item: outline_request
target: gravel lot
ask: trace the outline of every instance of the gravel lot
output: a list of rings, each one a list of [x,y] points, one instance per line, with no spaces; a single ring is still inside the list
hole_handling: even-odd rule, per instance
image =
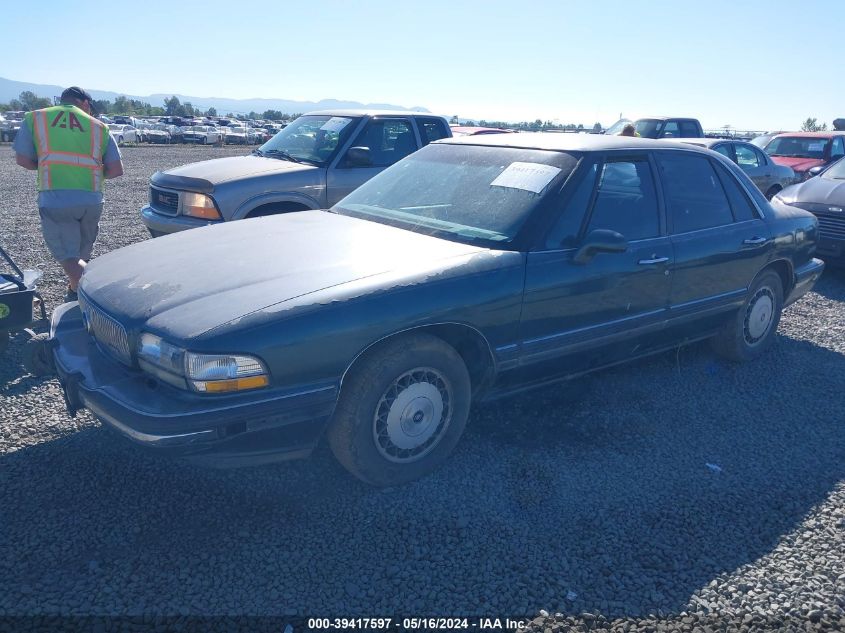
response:
[[[507,616],[529,618],[528,628],[548,633],[569,630],[845,630],[845,273],[828,270],[813,293],[785,311],[775,349],[760,361],[742,366],[724,364],[701,344],[518,397],[476,407],[463,440],[444,469],[407,487],[383,490],[367,488],[340,470],[324,445],[312,459],[245,470],[216,471],[153,456],[104,429],[85,411],[73,420],[66,415],[57,382],[25,375],[19,359],[24,336],[17,336],[0,362],[0,630],[79,628],[111,631],[117,621],[61,620],[50,616],[137,616],[131,629],[170,630],[190,615],[267,616],[297,617]],[[246,153],[248,149],[169,146],[124,148],[127,176],[108,183],[106,208],[96,255],[148,237],[138,218],[152,172],[199,159]],[[42,290],[49,307],[56,306],[65,289],[63,275],[42,244],[35,205],[34,174],[16,167],[9,145],[0,146],[0,243],[23,266],[44,269]],[[226,620],[208,620],[204,630],[227,626]]]

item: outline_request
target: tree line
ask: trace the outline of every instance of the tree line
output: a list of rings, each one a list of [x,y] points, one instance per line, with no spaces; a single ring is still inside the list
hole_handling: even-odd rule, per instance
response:
[[[187,117],[202,116],[213,117],[220,116],[215,108],[211,107],[205,110],[195,107],[189,102],[182,103],[176,95],[164,99],[163,106],[154,106],[148,103],[121,95],[116,98],[113,102],[109,100],[94,100],[94,106],[99,114],[112,115],[128,115],[141,117],[148,116],[178,116]],[[24,91],[16,98],[11,100],[7,103],[0,103],[0,112],[11,111],[29,111],[54,106],[52,99],[41,97],[30,91]],[[245,115],[237,116],[230,112],[225,115],[230,118],[264,119],[274,121],[281,121],[288,120],[298,117],[300,113],[289,114],[276,110],[268,110],[262,113],[252,111]]]
[[[95,100],[94,104],[98,113],[107,115],[111,114],[141,116],[180,116],[184,117],[201,116],[213,117],[220,116],[215,108],[211,107],[204,111],[188,102],[182,103],[175,95],[164,99],[163,107],[153,105],[121,95],[114,100]],[[557,124],[548,120],[537,119],[514,124],[510,122],[481,120],[477,122],[470,120],[465,121],[462,125],[514,129],[526,131],[559,130],[581,131],[585,129],[584,124]],[[0,112],[11,111],[29,111],[48,107],[54,104],[50,98],[39,97],[31,91],[23,91],[18,97],[5,104],[0,102]],[[261,119],[273,121],[282,121],[297,118],[301,113],[288,114],[277,110],[268,110],[262,113],[251,111],[247,115],[239,117],[230,112],[225,115],[231,118]],[[801,130],[810,132],[827,131],[827,123],[818,123],[816,118],[809,117],[801,124]],[[597,121],[592,127],[592,131],[599,132],[604,128]],[[458,115],[451,117],[450,123],[459,124]],[[839,120],[834,123],[834,129],[840,129],[836,124]]]

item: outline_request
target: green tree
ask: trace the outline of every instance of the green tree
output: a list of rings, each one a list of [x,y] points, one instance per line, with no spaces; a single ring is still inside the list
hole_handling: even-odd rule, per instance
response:
[[[28,111],[49,107],[53,104],[51,99],[38,97],[36,94],[30,91],[23,91],[19,96],[19,101],[22,107],[20,109]]]
[[[595,133],[599,133],[602,131],[602,127],[601,123],[597,122],[593,125],[592,131]]]
[[[114,111],[111,102],[108,100],[94,100],[93,104],[97,112],[101,114],[108,114]]]
[[[165,114],[168,116],[178,116],[181,114],[180,109],[182,108],[180,100],[174,95],[169,99],[164,99]]]
[[[115,99],[114,106],[114,112],[117,114],[130,114],[134,113],[130,100],[124,95],[120,95]]]
[[[13,111],[19,111],[24,109],[22,102],[18,99],[12,99],[9,104],[9,109]]]
[[[214,107],[210,107],[205,111],[205,116],[211,117],[215,117],[217,116],[217,112],[215,108]]]
[[[817,124],[817,118],[807,118],[803,123],[801,129],[806,132],[810,132],[827,131],[827,126],[825,122],[820,125]]]

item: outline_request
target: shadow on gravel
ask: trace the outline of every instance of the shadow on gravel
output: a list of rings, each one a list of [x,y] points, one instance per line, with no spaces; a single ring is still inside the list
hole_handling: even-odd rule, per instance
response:
[[[464,438],[446,466],[422,481],[397,489],[373,490],[346,476],[322,445],[310,460],[245,470],[215,471],[152,455],[98,427],[0,456],[0,506],[4,515],[0,541],[0,606],[6,614],[68,612],[104,614],[292,614],[337,616],[466,615],[533,615],[540,609],[638,616],[660,609],[665,613],[682,611],[693,593],[721,576],[768,554],[845,478],[845,458],[839,393],[845,377],[845,356],[782,336],[775,349],[762,360],[742,366],[723,364],[700,345],[514,398],[476,407]]]
[[[0,355],[0,396],[17,396],[38,388],[52,377],[40,377],[31,375],[24,367],[21,358],[24,347],[29,337],[26,333],[19,332],[12,335],[9,341],[8,349]],[[37,332],[42,330],[37,328]]]
[[[829,299],[841,301],[845,301],[845,267],[833,267],[827,266],[822,276],[815,285],[813,291]]]

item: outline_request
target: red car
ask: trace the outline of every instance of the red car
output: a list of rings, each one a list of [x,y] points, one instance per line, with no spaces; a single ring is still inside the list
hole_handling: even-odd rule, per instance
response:
[[[822,167],[835,161],[845,156],[845,131],[835,131],[831,132],[796,132],[780,134],[774,137],[765,147],[765,151],[773,160],[777,164],[791,167],[801,181],[813,176],[817,171],[810,173],[814,167]]]

